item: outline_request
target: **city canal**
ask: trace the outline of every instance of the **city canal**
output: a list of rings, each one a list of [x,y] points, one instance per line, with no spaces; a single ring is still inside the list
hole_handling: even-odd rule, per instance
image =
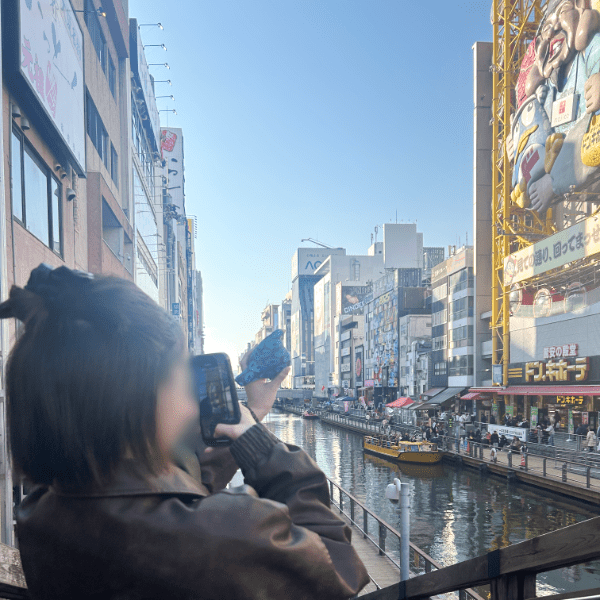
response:
[[[313,420],[304,420],[299,416],[274,410],[267,416],[266,425],[283,441],[302,447],[313,457],[328,477],[353,495],[368,508],[395,528],[400,529],[399,508],[383,498],[385,487],[395,476],[411,484],[411,541],[444,566],[456,563],[520,541],[600,515],[600,508],[539,489],[491,475],[482,475],[476,470],[444,463],[435,466],[399,465],[362,453],[362,435]],[[557,571],[538,576],[538,595],[546,595],[600,586],[600,561]],[[371,531],[376,532],[374,521]]]

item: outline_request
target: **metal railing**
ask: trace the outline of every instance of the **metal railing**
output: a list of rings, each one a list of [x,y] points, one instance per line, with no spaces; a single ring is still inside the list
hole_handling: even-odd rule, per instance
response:
[[[438,447],[443,451],[454,454],[468,456],[478,460],[485,464],[499,464],[518,471],[528,472],[547,479],[559,480],[563,483],[570,483],[579,487],[594,488],[600,489],[600,462],[596,457],[586,456],[587,453],[582,453],[574,458],[567,453],[554,449],[552,455],[547,455],[532,453],[528,443],[525,451],[517,451],[508,446],[501,448],[496,448],[496,461],[491,457],[493,446],[466,439],[462,439],[450,436],[443,436],[439,438]]]
[[[414,426],[403,424],[391,424],[383,425],[383,420],[365,419],[367,418],[343,414],[343,415],[333,412],[320,411],[318,413],[322,421],[328,423],[347,427],[351,427],[366,433],[373,433],[377,434],[389,431],[393,433],[406,434],[410,436],[421,435],[421,429]]]
[[[380,555],[387,557],[400,571],[400,545],[401,533],[364,506],[360,501],[329,478],[331,504],[338,509],[340,513],[345,515],[356,529],[362,533],[363,538],[369,540],[375,547]],[[409,542],[413,557],[409,568],[412,575],[420,575],[444,568],[426,553],[411,542]],[[461,590],[461,599],[484,600],[481,596],[471,589]],[[389,536],[395,540],[395,551],[390,548],[387,540]],[[370,521],[373,526],[372,533],[370,531]],[[379,590],[381,587],[372,579]]]

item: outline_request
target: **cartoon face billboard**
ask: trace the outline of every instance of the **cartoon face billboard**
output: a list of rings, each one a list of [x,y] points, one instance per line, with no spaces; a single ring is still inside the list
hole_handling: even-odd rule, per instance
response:
[[[508,137],[506,150],[513,165],[513,174],[511,200],[519,206],[541,214],[573,192],[594,193],[592,200],[596,200],[600,185],[600,24],[599,1],[583,0],[550,0],[536,36],[529,46],[522,62],[516,88],[517,111],[512,116],[511,131]],[[578,198],[583,201],[588,199],[583,195]]]

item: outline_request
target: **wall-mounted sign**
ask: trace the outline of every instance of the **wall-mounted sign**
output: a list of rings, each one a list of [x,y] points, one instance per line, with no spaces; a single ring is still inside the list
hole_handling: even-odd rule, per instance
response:
[[[525,382],[561,382],[570,381],[573,374],[573,381],[584,381],[588,378],[589,370],[589,359],[586,357],[579,357],[571,364],[565,359],[555,360],[551,360],[547,362],[540,361],[528,362],[525,366]]]
[[[557,404],[579,405],[583,404],[585,400],[585,396],[564,396],[560,395],[562,396],[557,396]]]
[[[351,371],[351,363],[344,363],[341,365],[341,369],[340,369],[342,373],[349,372]]]
[[[596,221],[596,217],[592,216],[547,238],[513,254],[504,259],[504,285],[510,285],[528,279],[534,276],[562,266],[575,260],[587,257],[600,252],[600,223]]]
[[[345,348],[342,348],[340,353],[342,357],[347,356],[349,356],[351,352],[351,348],[349,347]]]
[[[175,316],[179,316],[180,314],[180,304],[178,303],[172,303],[172,315]]]
[[[83,62],[83,36],[69,0],[20,0],[20,50],[19,55],[20,71],[76,163],[76,169],[81,174],[85,172],[85,128]]]
[[[543,352],[543,358],[546,359],[558,357],[558,358],[563,357],[578,356],[578,344],[570,343],[556,346],[544,347]]]

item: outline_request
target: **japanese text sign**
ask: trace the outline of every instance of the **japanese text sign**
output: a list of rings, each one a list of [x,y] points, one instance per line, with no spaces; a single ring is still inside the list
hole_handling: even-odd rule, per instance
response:
[[[600,252],[600,220],[592,216],[531,246],[510,255],[504,259],[504,285],[510,285],[527,279],[531,277],[562,266],[568,263]]]

